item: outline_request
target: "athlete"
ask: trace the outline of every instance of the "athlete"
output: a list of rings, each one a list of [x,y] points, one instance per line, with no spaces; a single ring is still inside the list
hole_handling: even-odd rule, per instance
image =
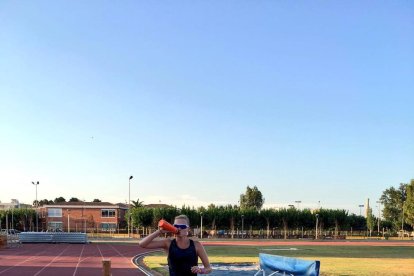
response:
[[[175,216],[174,225],[180,231],[174,235],[174,239],[165,238],[157,239],[160,235],[167,232],[161,228],[157,230],[140,241],[139,246],[143,248],[154,249],[164,249],[168,255],[168,263],[170,276],[191,276],[199,274],[208,274],[212,271],[207,254],[202,244],[198,241],[194,241],[188,237],[190,226],[189,218],[185,215],[180,215],[176,217]],[[200,258],[203,265],[203,267],[198,267],[198,258]]]

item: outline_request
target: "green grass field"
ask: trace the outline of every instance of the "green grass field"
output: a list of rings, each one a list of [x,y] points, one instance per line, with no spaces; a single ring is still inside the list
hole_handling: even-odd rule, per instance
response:
[[[405,246],[205,246],[211,263],[258,263],[258,254],[263,253],[321,261],[321,275],[325,276],[334,275],[414,275],[414,248]],[[150,268],[163,274],[168,275],[163,268],[167,265],[166,255],[162,253],[158,253],[153,256],[146,257],[144,261]],[[287,250],[285,249],[295,248],[298,250]]]

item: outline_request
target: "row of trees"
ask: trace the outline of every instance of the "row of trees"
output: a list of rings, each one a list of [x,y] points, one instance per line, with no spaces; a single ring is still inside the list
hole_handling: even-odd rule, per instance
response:
[[[200,225],[202,217],[204,226],[208,229],[223,229],[233,231],[243,227],[248,228],[268,230],[278,228],[286,232],[290,229],[301,228],[307,230],[318,228],[333,231],[337,233],[341,230],[358,230],[371,232],[378,227],[380,231],[386,229],[396,232],[401,229],[412,230],[414,226],[414,180],[409,184],[401,184],[398,189],[392,187],[384,191],[380,201],[383,206],[382,218],[375,217],[370,207],[366,218],[349,213],[345,210],[322,209],[316,210],[305,209],[299,210],[294,207],[278,209],[262,209],[264,201],[263,195],[255,185],[252,189],[248,186],[245,193],[240,195],[240,206],[234,205],[220,206],[210,205],[206,208],[202,207],[196,209],[185,206],[181,208],[174,207],[160,208],[149,208],[143,207],[142,202],[133,206],[126,217],[130,216],[134,227],[156,227],[157,222],[162,218],[172,221],[177,214],[186,214],[194,226]]]
[[[58,197],[53,200],[44,199],[39,201],[37,205],[36,203],[36,199],[34,202],[33,200],[33,206],[40,206],[52,204],[56,204],[64,202],[80,202],[83,201],[77,198],[78,197],[73,197],[71,198],[67,201],[66,200],[64,197]],[[94,199],[93,202],[101,202],[101,200],[99,199]]]
[[[36,210],[29,208],[15,208],[17,209],[0,210],[0,229],[8,228],[6,226],[7,223],[9,228],[14,228],[25,231],[31,230],[35,230]]]
[[[204,229],[219,230],[227,230],[232,233],[242,229],[264,230],[268,233],[273,229],[277,229],[281,230],[286,234],[289,229],[295,229],[314,230],[318,218],[318,229],[334,231],[336,236],[340,230],[359,230],[364,231],[367,229],[365,218],[354,214],[349,215],[346,210],[319,209],[316,213],[308,209],[299,210],[293,207],[282,209],[264,209],[260,210],[251,207],[245,208],[230,205],[224,206],[216,206],[212,204],[206,208],[202,207],[196,209],[192,207],[184,206],[181,208],[172,207],[158,208],[139,207],[131,209],[127,216],[131,216],[132,223],[134,227],[156,227],[158,222],[161,218],[171,221],[179,214],[184,214],[188,216],[191,222],[193,229],[199,227],[203,219]]]

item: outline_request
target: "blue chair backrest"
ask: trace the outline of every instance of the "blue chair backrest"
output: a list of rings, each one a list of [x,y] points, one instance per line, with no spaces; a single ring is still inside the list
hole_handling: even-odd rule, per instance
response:
[[[277,271],[280,273],[286,273],[291,274],[297,276],[319,276],[320,265],[320,261],[314,261],[304,260],[300,259],[268,254],[260,253],[259,256],[260,264],[260,268],[267,272],[273,272]]]

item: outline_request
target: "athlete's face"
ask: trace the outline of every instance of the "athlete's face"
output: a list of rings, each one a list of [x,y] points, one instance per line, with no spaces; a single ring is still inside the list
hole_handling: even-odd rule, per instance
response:
[[[188,223],[186,219],[175,219],[174,224],[175,227],[179,229],[179,233],[176,235],[181,236],[187,236],[189,232],[189,228],[190,230]]]

